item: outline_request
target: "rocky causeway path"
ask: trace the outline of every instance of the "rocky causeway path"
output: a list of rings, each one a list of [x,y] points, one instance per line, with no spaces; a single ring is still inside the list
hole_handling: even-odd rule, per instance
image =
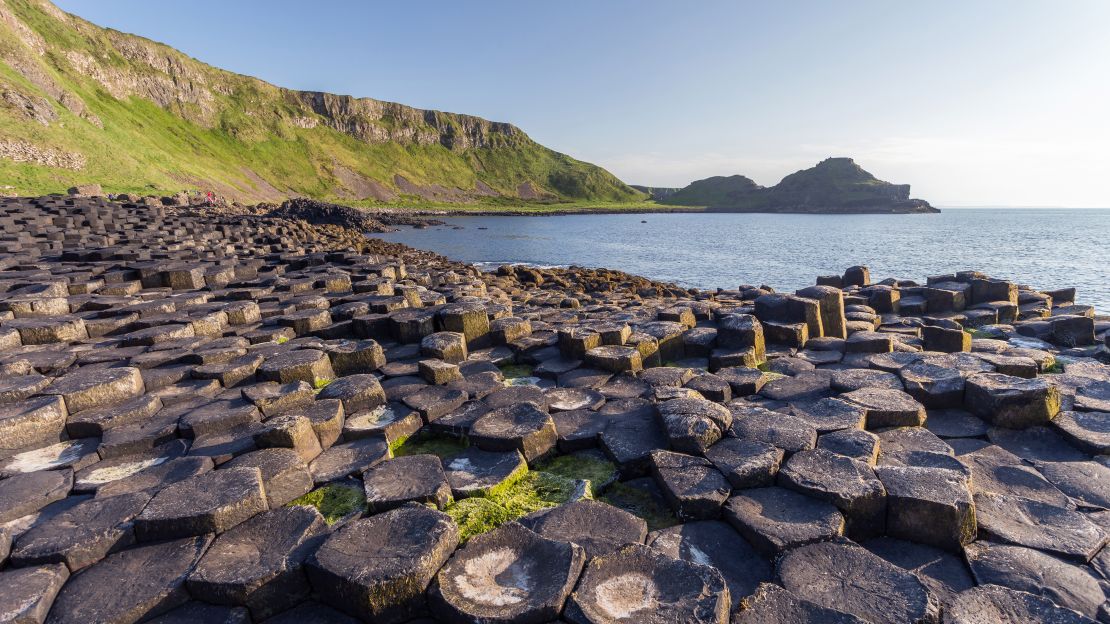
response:
[[[863,266],[790,294],[755,285],[699,292],[607,270],[504,267],[494,273],[368,237],[340,222],[309,223],[311,206],[236,215],[82,197],[0,198],[0,622],[445,622],[698,623],[1110,622],[1110,325],[1068,290],[1043,292],[971,271],[916,280],[874,280]]]

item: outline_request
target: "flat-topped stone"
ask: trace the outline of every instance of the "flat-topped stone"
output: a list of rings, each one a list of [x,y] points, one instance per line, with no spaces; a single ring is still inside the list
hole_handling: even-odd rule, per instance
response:
[[[372,517],[353,521],[332,534],[306,562],[308,577],[315,592],[330,604],[356,617],[370,617],[379,622],[403,622],[427,613],[425,590],[441,566],[448,560],[459,541],[458,528],[448,515],[414,503]]]
[[[575,624],[627,621],[631,618],[646,624],[681,621],[693,624],[713,623],[722,624],[727,621],[730,604],[728,589],[723,576],[713,568],[671,558],[645,546],[632,544],[610,554],[595,558],[587,564],[577,586],[568,599],[563,618]]]
[[[215,604],[246,606],[254,618],[262,619],[294,606],[309,595],[310,587],[302,569],[303,562],[315,547],[314,538],[324,533],[324,520],[314,508],[305,506],[275,509],[262,513],[222,534],[214,541],[187,579],[188,591],[196,598]]]
[[[724,507],[724,518],[757,550],[768,557],[788,549],[807,543],[834,538],[843,534],[845,527],[844,515],[833,505],[784,488],[770,487],[742,490],[730,498]]]
[[[586,559],[585,550],[573,543],[545,538],[516,523],[510,522],[490,532],[475,537],[453,555],[438,573],[429,595],[432,610],[441,620],[451,622],[546,622],[557,618],[581,571]]]
[[[161,489],[134,520],[135,537],[141,542],[223,532],[265,510],[267,506],[261,473],[257,468],[230,468],[207,472],[178,482]]]

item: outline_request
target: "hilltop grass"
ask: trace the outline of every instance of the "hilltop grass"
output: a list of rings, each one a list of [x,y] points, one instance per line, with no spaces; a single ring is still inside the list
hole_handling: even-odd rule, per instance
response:
[[[197,187],[243,202],[276,201],[295,195],[348,204],[355,195],[351,188],[372,181],[396,193],[395,175],[421,186],[435,185],[469,191],[484,183],[503,197],[444,207],[472,212],[509,205],[532,207],[532,202],[514,199],[521,184],[529,183],[550,201],[606,207],[641,201],[644,196],[600,168],[541,146],[519,131],[486,133],[486,146],[454,150],[425,138],[440,131],[424,119],[424,111],[400,109],[335,121],[342,128],[348,122],[382,132],[426,137],[420,141],[363,140],[327,125],[331,120],[303,102],[303,94],[209,66],[159,43],[99,27],[75,17],[60,21],[33,0],[4,0],[15,18],[45,40],[45,55],[28,48],[14,25],[0,21],[0,86],[53,110],[56,118],[46,126],[30,119],[21,107],[0,98],[0,138],[28,142],[38,148],[84,155],[86,166],[77,171],[0,159],[0,177],[6,194],[32,195],[64,192],[69,186],[97,183],[105,192],[163,195]],[[78,98],[103,127],[66,109],[57,98],[60,92]],[[150,91],[170,96],[163,106],[128,92],[142,84],[154,84]],[[461,118],[449,113],[435,113],[442,125],[461,130]],[[407,208],[435,203],[401,195],[392,205]],[[99,74],[115,85],[116,96],[91,75]],[[148,63],[146,57],[159,59],[158,68]],[[380,207],[387,203],[353,202]],[[535,207],[546,210],[546,200]]]

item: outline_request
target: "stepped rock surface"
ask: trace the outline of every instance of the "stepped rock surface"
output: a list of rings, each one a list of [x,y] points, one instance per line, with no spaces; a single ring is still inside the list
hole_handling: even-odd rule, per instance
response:
[[[1110,466],[1110,412],[1105,411],[1110,325],[1067,291],[1042,292],[975,272],[876,282],[859,266],[791,295],[749,285],[701,292],[604,269],[503,267],[491,272],[377,239],[323,207],[235,214],[78,195],[0,199],[0,617],[30,622],[354,622],[699,622],[1022,621],[1110,621],[1110,505],[1104,478]],[[967,335],[936,351],[928,327]]]

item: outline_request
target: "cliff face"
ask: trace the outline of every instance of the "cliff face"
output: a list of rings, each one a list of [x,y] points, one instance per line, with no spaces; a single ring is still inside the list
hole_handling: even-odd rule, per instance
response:
[[[334,199],[470,201],[499,197],[520,199],[626,201],[644,197],[604,170],[538,145],[516,126],[466,115],[427,110],[366,98],[290,90],[208,66],[167,46],[146,39],[97,26],[62,11],[45,0],[0,0],[0,178],[11,181],[6,191],[27,194],[49,192],[85,182],[101,182],[107,190],[135,192],[172,191],[187,187],[211,189],[239,200],[267,200],[295,194]]]
[[[842,213],[911,213],[940,212],[923,200],[910,198],[910,185],[889,183],[876,178],[849,158],[829,158],[808,169],[788,175],[774,187],[762,188],[743,176],[717,177],[697,181],[669,197],[665,202],[687,205],[706,205],[712,210],[730,212]]]

